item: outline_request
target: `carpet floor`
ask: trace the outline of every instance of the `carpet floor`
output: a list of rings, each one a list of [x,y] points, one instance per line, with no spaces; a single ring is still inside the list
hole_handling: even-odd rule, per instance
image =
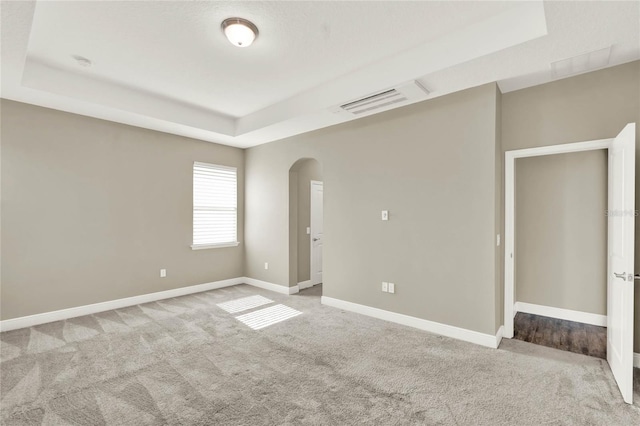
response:
[[[640,425],[640,377],[636,368],[635,405],[624,404],[605,360],[507,339],[494,350],[321,305],[319,285],[291,297],[242,285],[6,332],[0,334],[0,423],[7,425],[360,425]]]

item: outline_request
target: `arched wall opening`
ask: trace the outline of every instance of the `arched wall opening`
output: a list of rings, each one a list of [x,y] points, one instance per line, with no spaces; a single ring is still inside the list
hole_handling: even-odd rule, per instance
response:
[[[322,167],[319,161],[313,158],[300,158],[289,168],[289,287],[298,286],[302,290],[312,286],[312,263],[318,263],[317,251],[319,247],[312,248],[313,238],[311,234],[312,200],[312,191],[317,191],[318,183],[322,183],[323,179]],[[316,261],[312,262],[311,256],[314,251],[316,252]],[[313,190],[311,184],[315,185]]]

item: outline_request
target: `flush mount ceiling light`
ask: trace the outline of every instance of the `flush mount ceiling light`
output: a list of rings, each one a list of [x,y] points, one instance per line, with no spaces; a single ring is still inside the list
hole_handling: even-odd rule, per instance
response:
[[[238,47],[249,47],[258,36],[258,28],[251,22],[242,18],[228,18],[223,21],[221,25],[224,32],[229,41],[234,45]]]

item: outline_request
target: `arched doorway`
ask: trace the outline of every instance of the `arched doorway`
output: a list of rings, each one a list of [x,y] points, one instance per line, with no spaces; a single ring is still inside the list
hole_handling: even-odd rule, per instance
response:
[[[322,283],[323,218],[323,182],[322,165],[314,158],[303,158],[296,161],[289,170],[289,287],[298,286],[300,291],[314,287]],[[321,286],[315,288],[315,292],[321,291]]]

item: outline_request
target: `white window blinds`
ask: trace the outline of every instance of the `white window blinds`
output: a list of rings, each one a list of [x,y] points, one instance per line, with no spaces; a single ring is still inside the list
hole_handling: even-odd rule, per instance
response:
[[[237,245],[237,169],[235,168],[203,163],[195,162],[193,168],[193,248],[205,248],[209,246]]]

